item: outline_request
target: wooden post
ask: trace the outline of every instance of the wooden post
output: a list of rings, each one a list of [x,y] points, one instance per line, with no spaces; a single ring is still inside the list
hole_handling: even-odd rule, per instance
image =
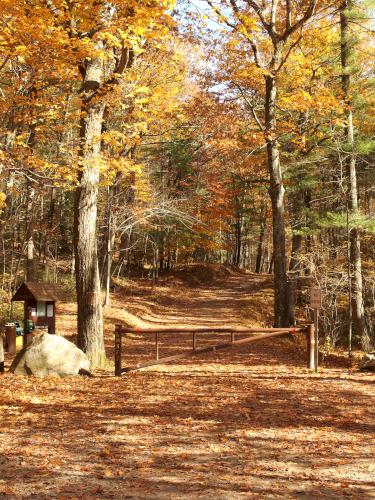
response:
[[[309,369],[313,370],[315,367],[315,329],[314,324],[309,324],[307,330],[307,365]]]
[[[9,325],[5,325],[7,348],[8,353],[13,355],[16,354],[16,327],[12,324],[7,324]]]
[[[315,332],[314,345],[315,349],[314,352],[315,366],[314,364],[315,370],[315,372],[318,372],[319,358],[319,309],[317,308],[315,309],[314,310],[314,328]]]
[[[121,376],[122,372],[121,364],[122,348],[122,339],[121,326],[117,325],[116,324],[115,333],[115,376]]]
[[[155,344],[156,356],[156,360],[159,360],[159,335],[156,331],[155,336]]]
[[[4,358],[3,341],[3,337],[0,333],[0,373],[3,373],[4,371]]]
[[[319,320],[319,310],[322,306],[322,291],[318,288],[311,288],[310,293],[310,306],[314,312],[314,326],[315,330],[314,345],[314,360],[315,358],[314,364],[315,372],[319,371],[318,370],[319,358],[319,340],[318,336]]]

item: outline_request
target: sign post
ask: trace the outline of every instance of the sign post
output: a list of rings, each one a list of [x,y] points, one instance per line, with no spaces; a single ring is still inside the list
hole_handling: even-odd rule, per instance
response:
[[[315,361],[315,372],[319,371],[318,370],[318,366],[319,344],[318,323],[319,317],[319,310],[322,305],[322,299],[321,290],[318,288],[310,288],[310,307],[313,309],[314,313],[315,337],[315,357],[314,355]]]

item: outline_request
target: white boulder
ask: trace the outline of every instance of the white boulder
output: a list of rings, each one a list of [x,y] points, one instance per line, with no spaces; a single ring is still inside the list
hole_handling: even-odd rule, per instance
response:
[[[34,375],[40,377],[49,375],[62,376],[60,377],[82,374],[90,375],[90,363],[86,355],[78,348],[74,344],[63,337],[46,333],[43,333],[34,337],[31,342],[18,353],[11,366],[10,371],[16,374],[25,375]]]

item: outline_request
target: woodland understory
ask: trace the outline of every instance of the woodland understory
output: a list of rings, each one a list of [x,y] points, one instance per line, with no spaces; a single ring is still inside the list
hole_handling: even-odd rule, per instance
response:
[[[143,277],[155,284],[161,275],[195,264],[219,264],[273,277],[274,309],[271,324],[282,327],[309,320],[309,288],[319,287],[324,297],[319,323],[326,347],[370,351],[375,344],[374,201],[374,8],[365,0],[220,0],[162,1],[32,0],[0,0],[0,283],[2,323],[21,314],[10,298],[23,280],[55,282],[76,293],[78,308],[77,343],[97,366],[104,361],[103,309],[110,306],[112,287],[128,278]]]

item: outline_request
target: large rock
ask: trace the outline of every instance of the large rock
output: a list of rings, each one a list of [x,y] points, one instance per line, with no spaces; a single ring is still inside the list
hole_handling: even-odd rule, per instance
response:
[[[16,374],[25,375],[34,375],[40,377],[49,375],[66,376],[82,374],[89,374],[90,364],[86,355],[72,343],[63,337],[46,333],[43,333],[34,337],[31,342],[18,353],[11,366],[10,371]]]
[[[375,371],[375,352],[373,352],[366,354],[362,359],[360,365],[360,369],[362,370],[366,370]]]

